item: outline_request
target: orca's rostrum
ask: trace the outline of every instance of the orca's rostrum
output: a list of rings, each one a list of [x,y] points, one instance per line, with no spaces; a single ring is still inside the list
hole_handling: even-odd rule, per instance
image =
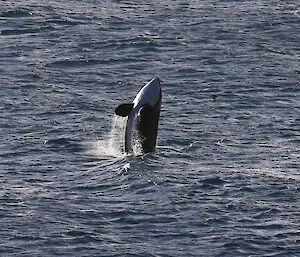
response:
[[[155,152],[158,127],[160,112],[162,95],[161,90],[160,82],[159,78],[155,78],[146,84],[138,93],[132,103],[124,104],[119,105],[115,110],[116,114],[123,117],[128,117],[127,119],[125,133],[125,151],[129,153],[133,152],[134,136],[137,135],[139,139],[143,153]]]

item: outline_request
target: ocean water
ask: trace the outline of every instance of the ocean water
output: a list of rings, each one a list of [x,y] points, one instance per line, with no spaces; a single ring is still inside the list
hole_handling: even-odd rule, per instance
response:
[[[209,1],[152,0],[145,2],[130,0],[118,0],[14,1],[0,1],[0,256],[265,256],[300,256],[300,70],[299,66],[300,46],[300,6],[298,0],[241,0]],[[142,86],[153,77],[160,77],[163,93],[157,150],[154,154],[126,156],[123,152],[124,118],[114,117],[114,108],[122,103],[131,101]]]

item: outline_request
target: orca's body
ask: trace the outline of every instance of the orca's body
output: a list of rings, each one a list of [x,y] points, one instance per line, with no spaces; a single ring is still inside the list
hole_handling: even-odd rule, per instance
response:
[[[124,117],[128,116],[126,125],[125,138],[125,151],[129,153],[133,152],[133,144],[134,136],[136,133],[140,141],[143,153],[155,152],[159,118],[160,114],[161,101],[162,95],[161,91],[160,80],[156,78],[147,83],[139,92],[135,98],[132,103],[119,105],[115,110],[116,114]]]

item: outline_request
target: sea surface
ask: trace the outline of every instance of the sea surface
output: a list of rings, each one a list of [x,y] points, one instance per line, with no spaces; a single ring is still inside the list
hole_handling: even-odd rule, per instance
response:
[[[0,1],[0,256],[146,256],[221,256],[300,256],[300,4],[298,0],[226,0],[222,1],[202,0],[151,0],[147,1],[125,0],[68,0],[64,1],[46,0]],[[132,101],[142,86],[155,77],[160,77],[163,95],[156,153],[125,155],[123,148],[125,118],[115,117],[114,110],[119,104]]]

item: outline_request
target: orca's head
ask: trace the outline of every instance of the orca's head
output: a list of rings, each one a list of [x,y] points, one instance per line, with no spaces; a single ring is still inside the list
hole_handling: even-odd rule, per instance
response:
[[[161,99],[161,89],[160,82],[159,78],[155,78],[146,84],[139,92],[136,96],[132,103],[124,104],[119,105],[115,110],[115,113],[119,116],[125,117],[130,115],[131,117],[132,113],[137,114],[143,106],[148,105],[153,108],[157,105],[160,105]]]
[[[152,108],[159,103],[160,103],[161,99],[161,89],[160,82],[159,78],[155,78],[146,84],[139,92],[135,98],[133,102],[133,109],[137,109],[139,111],[140,108],[146,105],[148,105],[152,107]]]

